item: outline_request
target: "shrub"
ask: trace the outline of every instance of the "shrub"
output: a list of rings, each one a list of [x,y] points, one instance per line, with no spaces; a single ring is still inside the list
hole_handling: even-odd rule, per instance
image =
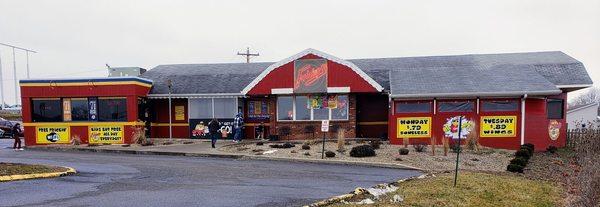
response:
[[[380,149],[381,141],[379,140],[372,140],[374,141],[370,141],[369,144],[375,149]]]
[[[405,148],[401,148],[400,150],[399,148],[399,154],[402,155],[408,155],[409,154],[409,150]]]
[[[295,145],[291,143],[287,142],[282,145],[284,149],[285,148],[290,148],[295,147]]]
[[[516,152],[515,153],[515,157],[522,157],[528,160],[529,160],[531,156],[530,152],[526,149],[521,149]]]
[[[555,146],[550,145],[546,150],[548,152],[553,153],[557,153],[555,152],[559,149]]]
[[[424,144],[417,144],[413,145],[413,146],[416,152],[424,152],[427,146]]]
[[[258,146],[262,146],[265,144],[262,142],[257,142],[256,145]]]
[[[516,157],[510,161],[510,164],[519,165],[524,167],[528,164],[528,160],[522,157]]]
[[[523,172],[524,166],[513,164],[509,164],[507,167],[507,171],[512,172],[524,173]]]
[[[75,135],[71,137],[71,144],[74,145],[79,145],[81,144],[81,140],[79,136],[80,135]]]
[[[304,150],[310,150],[311,147],[309,145],[305,144],[304,145],[303,144],[301,148]]]
[[[351,149],[350,154],[351,157],[367,157],[374,156],[376,155],[375,151],[371,145],[359,145],[361,146],[356,146]]]
[[[533,144],[529,143],[524,143],[526,144],[521,145],[521,147],[527,147],[530,152],[530,154],[533,154],[535,151],[535,146]]]
[[[325,154],[326,157],[330,158],[335,157],[336,154],[334,152],[330,151],[326,151]]]

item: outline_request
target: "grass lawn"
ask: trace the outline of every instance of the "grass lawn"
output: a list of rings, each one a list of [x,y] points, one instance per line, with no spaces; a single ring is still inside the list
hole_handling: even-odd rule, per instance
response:
[[[60,167],[51,166],[43,165],[32,165],[28,164],[12,163],[0,163],[0,176],[16,175],[25,174],[43,173],[58,172],[62,172],[66,170],[66,168]]]
[[[560,206],[561,189],[558,185],[544,181],[537,181],[511,175],[498,175],[483,173],[464,172],[459,174],[458,184],[457,188],[453,188],[453,173],[442,174],[432,178],[420,179],[413,180],[401,183],[397,191],[382,197],[374,204],[365,206],[495,206]],[[397,194],[405,200],[401,203],[390,203],[390,199]],[[353,205],[338,205],[341,206],[355,206]]]

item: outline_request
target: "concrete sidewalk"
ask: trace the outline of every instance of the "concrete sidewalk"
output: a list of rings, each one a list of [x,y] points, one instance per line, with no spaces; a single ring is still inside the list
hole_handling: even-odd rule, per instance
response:
[[[119,153],[129,154],[152,155],[186,156],[195,157],[210,157],[240,159],[267,160],[315,163],[351,165],[378,167],[399,169],[420,170],[421,169],[410,166],[393,163],[385,163],[341,160],[300,158],[278,157],[266,155],[250,155],[246,154],[225,152],[218,150],[221,147],[236,144],[229,140],[218,140],[216,148],[212,148],[209,140],[173,139],[172,144],[166,145],[162,144],[168,141],[168,139],[154,139],[156,145],[148,146],[132,145],[128,147],[121,145],[101,145],[97,146],[79,145],[57,145],[31,146],[25,147],[29,150],[59,151],[66,152],[71,152],[75,151],[86,152]],[[245,143],[254,141],[243,141]]]

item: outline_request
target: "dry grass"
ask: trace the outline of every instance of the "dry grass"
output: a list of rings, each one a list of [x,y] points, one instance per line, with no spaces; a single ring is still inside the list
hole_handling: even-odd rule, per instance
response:
[[[375,204],[369,205],[346,205],[340,204],[335,206],[494,206],[561,206],[561,188],[550,182],[532,180],[516,176],[508,175],[498,175],[483,173],[464,172],[459,174],[459,182],[456,188],[452,187],[453,183],[453,174],[449,173],[430,178],[413,180],[405,182],[399,184],[399,189],[395,192],[381,197]],[[399,195],[405,200],[401,203],[391,203],[390,200],[395,195]]]
[[[65,168],[61,167],[50,166],[42,165],[32,165],[28,164],[12,163],[0,163],[0,176],[16,175],[27,174],[42,173],[57,172],[61,172],[66,170]]]

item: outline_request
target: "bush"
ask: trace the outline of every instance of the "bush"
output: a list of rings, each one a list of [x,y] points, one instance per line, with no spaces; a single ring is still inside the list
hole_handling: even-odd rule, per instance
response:
[[[402,155],[408,155],[409,154],[409,150],[405,148],[401,148],[400,150],[399,148],[399,154]]]
[[[361,146],[356,146],[351,149],[350,154],[351,157],[366,157],[375,156],[376,154],[374,148],[370,145],[359,145]]]
[[[509,164],[507,167],[507,171],[512,172],[524,173],[523,172],[524,166],[513,164]]]
[[[372,140],[374,141],[370,141],[369,144],[375,149],[380,149],[381,141],[379,140]]]
[[[522,157],[526,159],[527,160],[529,160],[531,156],[530,151],[526,149],[521,149],[516,152],[515,153],[515,157]]]
[[[283,144],[277,144],[269,145],[269,147],[274,148],[290,148],[295,147],[295,145],[291,143],[287,142]]]
[[[304,144],[304,146],[303,144],[301,148],[304,150],[310,150],[311,148],[308,144]]]
[[[413,146],[416,152],[424,152],[427,146],[428,145],[422,144],[417,144],[413,145]]]
[[[458,143],[454,144],[453,143],[450,147],[450,149],[453,151],[451,152],[458,153],[459,151],[462,152],[462,148],[458,145]]]
[[[528,164],[528,160],[522,157],[516,157],[510,161],[510,164],[519,165],[524,167]]]
[[[546,151],[554,154],[559,149],[555,146],[550,145],[550,146],[547,147]]]
[[[331,151],[326,151],[325,154],[326,157],[330,158],[335,157],[336,153],[335,153]]]
[[[257,142],[256,144],[257,146],[261,146],[265,144],[262,142]]]
[[[530,150],[530,154],[532,154],[532,156],[535,151],[535,146],[533,144],[529,143],[524,143],[526,144],[521,145],[521,148],[525,147],[528,148],[529,152]]]

